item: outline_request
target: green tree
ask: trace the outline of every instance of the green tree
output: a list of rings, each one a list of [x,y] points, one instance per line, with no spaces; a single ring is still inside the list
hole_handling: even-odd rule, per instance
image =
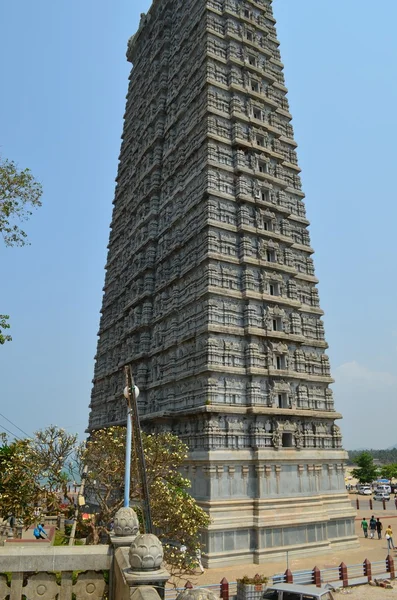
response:
[[[7,341],[11,341],[12,339],[10,335],[3,333],[6,330],[10,328],[10,326],[8,322],[9,316],[7,315],[0,315],[0,345],[4,344]]]
[[[41,206],[42,186],[34,177],[29,169],[20,170],[14,162],[9,160],[0,158],[0,231],[7,246],[22,246],[27,244],[27,233],[20,227],[19,223],[27,220],[32,214],[32,209]]]
[[[47,499],[46,503],[49,510],[56,510],[59,503],[59,495],[56,493],[62,491],[65,497],[67,493],[68,471],[70,475],[73,469],[73,459],[76,449],[78,435],[74,434],[69,434],[64,429],[51,425],[43,430],[36,431],[34,437],[31,443],[31,451],[36,465],[39,470],[41,487],[45,492]]]
[[[0,233],[6,246],[23,246],[28,243],[26,232],[20,227],[20,223],[27,220],[32,214],[32,210],[41,206],[42,186],[33,176],[29,169],[20,170],[14,162],[0,157]],[[11,336],[3,332],[11,327],[8,322],[8,315],[0,315],[0,345],[12,340]]]
[[[393,463],[391,464],[385,465],[381,468],[380,472],[382,477],[385,478],[392,480],[391,479],[397,478],[397,463]]]
[[[356,462],[357,468],[352,470],[352,476],[356,478],[361,483],[371,483],[377,477],[378,471],[377,467],[373,463],[374,460],[372,456],[369,452],[363,452],[356,457]]]
[[[30,444],[30,440],[19,440],[12,442],[4,442],[0,450],[0,517],[6,518],[10,515],[19,516],[27,526],[34,520],[34,506],[40,502],[41,495],[41,491],[40,487],[37,483],[39,471],[35,462],[32,458]]]
[[[397,463],[397,447],[393,447],[387,449],[379,450],[369,449],[365,450],[370,453],[374,459],[378,460],[385,465],[393,463]],[[349,451],[349,464],[355,464],[357,458],[361,453],[363,451]]]
[[[62,429],[55,426],[51,426],[43,430],[36,432],[33,439],[16,440],[10,443],[3,436],[0,448],[0,517],[4,518],[11,514],[22,519],[27,526],[35,521],[34,506],[42,505],[49,511],[57,511],[62,501],[62,495],[59,491],[64,492],[65,478],[65,471],[68,467],[67,463],[75,449],[77,436],[67,433]]]
[[[208,516],[197,504],[188,492],[191,483],[181,475],[180,469],[187,455],[188,448],[174,435],[167,433],[153,435],[143,434],[143,442],[146,464],[153,523],[165,548],[165,561],[175,570],[186,571],[191,566],[195,550],[200,547],[199,534],[200,530],[208,526],[210,520]],[[86,481],[86,496],[98,506],[98,512],[91,525],[94,543],[98,541],[101,533],[105,528],[101,523],[106,525],[114,516],[123,503],[126,431],[125,427],[112,427],[93,432],[88,441],[82,445],[79,452],[81,464],[89,466]],[[131,471],[131,500],[139,501],[141,493],[136,461],[132,460]],[[188,549],[186,553],[181,553],[176,547],[184,544]]]

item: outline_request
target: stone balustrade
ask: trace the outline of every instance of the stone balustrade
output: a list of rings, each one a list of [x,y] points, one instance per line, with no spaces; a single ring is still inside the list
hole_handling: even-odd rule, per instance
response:
[[[112,549],[108,546],[56,547],[31,546],[12,546],[6,543],[4,547],[0,548],[0,600],[19,600],[24,597],[28,600],[52,600],[57,597],[61,600],[71,600],[74,593],[78,600],[101,600],[107,596],[108,586],[104,575],[110,570],[112,561]]]
[[[161,542],[153,534],[139,534],[137,514],[130,508],[121,508],[115,516],[115,529],[111,541],[111,545],[59,547],[37,545],[29,546],[5,544],[0,550],[0,600],[73,600],[114,600],[159,600],[164,597],[165,584],[170,574],[162,568],[163,552]]]

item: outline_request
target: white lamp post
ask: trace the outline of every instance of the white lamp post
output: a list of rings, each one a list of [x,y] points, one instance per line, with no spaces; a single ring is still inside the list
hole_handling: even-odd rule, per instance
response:
[[[131,452],[132,430],[132,410],[130,398],[130,393],[134,394],[135,399],[137,399],[140,393],[139,388],[134,384],[130,390],[127,385],[124,389],[124,396],[127,401],[127,421],[126,444],[125,471],[124,505],[124,507],[129,507],[130,497]]]

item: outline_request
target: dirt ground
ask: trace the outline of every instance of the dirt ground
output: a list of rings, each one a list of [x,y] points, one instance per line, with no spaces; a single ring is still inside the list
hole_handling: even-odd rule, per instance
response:
[[[367,585],[363,585],[352,588],[348,588],[343,590],[339,593],[334,593],[336,600],[344,598],[348,598],[364,600],[379,600],[392,598],[397,599],[397,586],[394,587],[394,589],[386,589],[378,587],[374,587]]]

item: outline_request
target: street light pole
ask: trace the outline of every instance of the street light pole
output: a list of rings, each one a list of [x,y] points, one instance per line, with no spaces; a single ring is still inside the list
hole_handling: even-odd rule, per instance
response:
[[[132,431],[132,420],[133,416],[132,413],[131,394],[135,400],[139,395],[139,388],[134,385],[133,381],[130,381],[130,375],[128,367],[126,367],[126,386],[124,389],[124,396],[127,401],[127,419],[126,442],[125,467],[124,488],[124,507],[129,507],[130,501],[130,490],[131,468]]]
[[[139,388],[134,385],[132,374],[131,366],[125,366],[126,386],[124,390],[124,395],[127,401],[127,429],[126,452],[125,483],[124,506],[128,508],[130,499],[130,481],[131,459],[131,442],[133,438],[135,456],[137,464],[142,493],[142,508],[144,519],[146,533],[152,533],[152,524],[148,485],[144,452],[141,433],[137,399],[139,395]]]
[[[124,507],[129,507],[130,497],[130,485],[131,463],[131,452],[132,430],[132,421],[131,408],[127,403],[127,419],[126,442],[125,469],[124,488]]]

